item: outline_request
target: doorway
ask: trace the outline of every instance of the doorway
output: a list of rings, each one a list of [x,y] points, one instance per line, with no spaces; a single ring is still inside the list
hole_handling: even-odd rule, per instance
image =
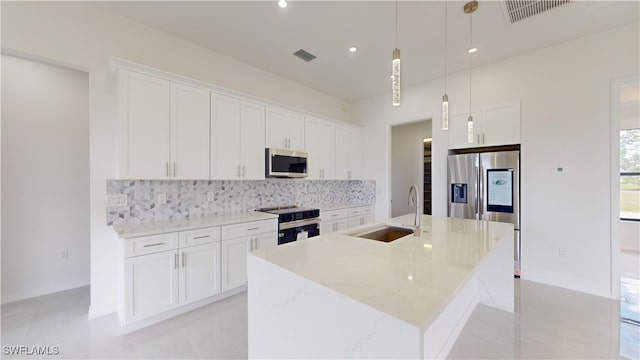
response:
[[[1,186],[3,215],[1,233],[2,245],[2,304],[87,285],[90,281],[89,258],[90,237],[89,200],[89,76],[87,72],[15,56],[2,54],[2,81]]]
[[[423,197],[421,204],[421,213],[431,212],[431,120],[431,119],[391,126],[391,173],[390,180],[391,192],[391,218],[414,212],[413,206],[408,205],[408,197],[410,186],[416,183]]]

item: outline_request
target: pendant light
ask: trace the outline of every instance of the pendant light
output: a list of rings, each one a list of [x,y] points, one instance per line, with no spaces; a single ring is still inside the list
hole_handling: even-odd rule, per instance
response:
[[[442,102],[442,130],[448,130],[449,124],[449,113],[448,109],[449,105],[448,103],[447,86],[447,29],[447,1],[445,0],[444,3],[445,8],[444,23],[444,36],[445,52],[444,50],[445,58],[444,91]]]
[[[478,2],[474,0],[469,2],[465,4],[464,9],[465,13],[469,14],[470,23],[469,28],[469,65],[469,114],[467,126],[467,139],[468,143],[474,143],[473,119],[471,109],[471,95],[472,73],[472,54],[475,52],[475,48],[471,45],[473,44],[472,33],[472,14],[477,10],[478,6]],[[474,51],[470,51],[473,49]]]
[[[398,13],[397,9],[398,5],[398,1],[396,0],[395,5],[395,37],[396,47],[393,52],[392,57],[392,76],[391,74],[392,82],[392,106],[400,106],[400,49],[397,47],[398,43]]]

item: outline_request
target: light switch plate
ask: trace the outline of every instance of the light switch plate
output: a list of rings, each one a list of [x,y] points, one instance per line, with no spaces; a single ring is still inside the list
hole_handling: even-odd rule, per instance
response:
[[[114,195],[107,195],[106,200],[106,206],[109,207],[120,207],[127,206],[127,196],[123,194],[116,194]]]
[[[157,200],[158,204],[166,204],[167,200],[166,195],[165,193],[159,193],[157,196]]]

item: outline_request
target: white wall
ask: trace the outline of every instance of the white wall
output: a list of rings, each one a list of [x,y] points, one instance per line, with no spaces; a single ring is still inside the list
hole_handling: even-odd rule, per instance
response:
[[[2,303],[9,302],[89,284],[89,90],[87,73],[10,56],[2,55],[2,168],[2,205],[6,209],[2,231]],[[60,252],[68,249],[68,258],[60,258]]]
[[[391,175],[391,194],[392,206],[391,216],[394,217],[414,212],[414,207],[408,205],[408,197],[409,189],[413,183],[419,186],[420,204],[422,214],[423,198],[422,198],[424,191],[423,185],[424,165],[424,144],[423,139],[431,137],[431,120],[426,120],[407,124],[392,126]]]
[[[114,79],[107,69],[109,56],[114,56],[170,72],[182,75],[335,119],[349,121],[349,114],[340,110],[340,100],[185,41],[131,21],[90,4],[81,2],[1,2],[1,40],[3,51],[10,50],[50,59],[89,71],[90,110],[91,258],[91,305],[89,317],[94,317],[116,311],[115,234],[106,224],[105,193],[105,180],[116,176],[115,126],[116,122]]]
[[[614,298],[611,289],[610,210],[610,83],[612,79],[638,73],[640,34],[635,23],[473,69],[473,106],[496,104],[517,100],[521,100],[522,160],[522,278]],[[352,105],[353,119],[363,124],[365,177],[377,180],[376,218],[383,219],[387,216],[388,197],[384,190],[388,181],[389,165],[378,161],[389,156],[389,146],[378,146],[389,142],[388,125],[424,118],[433,118],[433,214],[446,216],[446,158],[449,136],[440,129],[440,103],[443,92],[443,78],[402,90],[402,105],[398,108],[390,107],[390,93],[365,100]],[[451,114],[462,113],[468,109],[468,72],[449,75],[448,88]],[[552,172],[553,165],[565,165],[569,172],[558,176]],[[558,247],[566,248],[567,257],[558,257]]]

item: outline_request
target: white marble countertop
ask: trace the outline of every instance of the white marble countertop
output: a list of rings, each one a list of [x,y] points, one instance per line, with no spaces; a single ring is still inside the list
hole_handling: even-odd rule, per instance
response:
[[[348,235],[360,232],[365,229],[379,227],[385,223],[366,225],[339,233],[335,233],[256,251],[251,254],[322,285],[339,292],[415,326],[423,327],[431,321],[471,276],[481,260],[501,239],[513,239],[513,224],[422,215],[422,235],[416,238],[412,234],[389,243],[366,239]],[[414,215],[409,214],[386,221],[388,225],[412,224]]]
[[[302,205],[306,207],[318,208],[321,212],[325,211],[329,211],[345,209],[357,207],[372,206],[376,203],[330,203],[326,204],[308,204]]]
[[[114,225],[113,227],[120,238],[129,238],[189,230],[240,223],[263,220],[278,219],[277,215],[259,212],[249,212],[245,213],[229,214],[224,215],[186,219],[139,223],[133,224]]]

